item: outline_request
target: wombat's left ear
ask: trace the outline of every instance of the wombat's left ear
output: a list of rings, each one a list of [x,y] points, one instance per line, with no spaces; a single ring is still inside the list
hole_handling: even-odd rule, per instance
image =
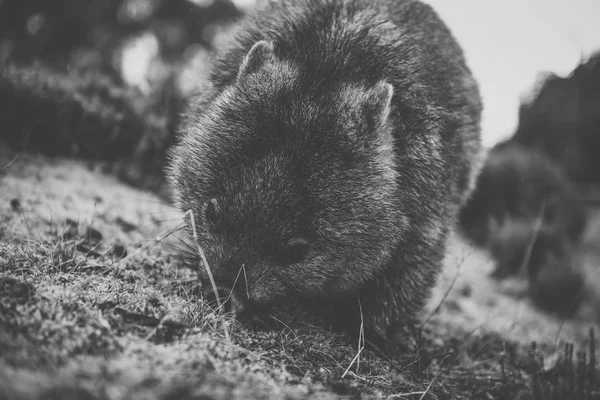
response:
[[[264,65],[275,60],[273,43],[263,40],[257,42],[250,50],[244,59],[240,67],[237,78],[238,81],[248,75],[256,72]]]
[[[391,111],[391,103],[394,91],[394,89],[392,85],[382,80],[373,87],[368,90],[366,94],[366,100],[364,105],[365,109],[365,117],[367,118],[367,122],[371,127],[376,129],[384,126],[387,124]]]

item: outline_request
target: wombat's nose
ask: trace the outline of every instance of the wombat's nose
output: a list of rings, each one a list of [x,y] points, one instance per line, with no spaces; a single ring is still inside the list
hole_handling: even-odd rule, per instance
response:
[[[245,302],[230,288],[219,286],[217,286],[217,292],[214,291],[212,285],[205,285],[203,288],[204,297],[207,302],[215,311],[219,309],[219,305],[222,311],[228,313],[232,313],[238,316],[244,312],[246,308]]]

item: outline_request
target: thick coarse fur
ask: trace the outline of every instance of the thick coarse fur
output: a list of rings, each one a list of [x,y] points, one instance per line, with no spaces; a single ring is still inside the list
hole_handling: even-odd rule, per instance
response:
[[[180,124],[178,143],[172,151],[169,171],[180,209],[193,211],[200,241],[219,287],[234,288],[237,312],[294,298],[317,303],[331,311],[332,321],[357,336],[362,312],[368,340],[392,344],[404,327],[411,326],[434,285],[441,264],[449,231],[453,228],[459,207],[471,191],[479,166],[479,127],[481,104],[478,89],[455,39],[430,7],[418,1],[326,0],[273,1],[245,19],[218,57],[205,92],[188,106]]]

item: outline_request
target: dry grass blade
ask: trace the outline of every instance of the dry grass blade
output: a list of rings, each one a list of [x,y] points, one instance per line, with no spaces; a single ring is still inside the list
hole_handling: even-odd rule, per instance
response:
[[[562,359],[550,368],[544,368],[544,360],[537,350],[536,342],[532,343],[531,358],[532,372],[531,389],[534,399],[542,400],[549,399],[595,399],[600,398],[600,389],[596,384],[596,376],[598,372],[596,368],[595,349],[595,334],[593,328],[590,328],[588,349],[575,352],[575,346],[571,343],[565,343]]]
[[[244,274],[245,276],[245,271],[243,263],[242,265],[238,271],[238,272],[234,281],[232,287],[223,303],[228,303],[226,302],[230,300],[241,273],[243,269],[244,270]],[[249,294],[247,286],[247,278],[246,281],[246,289],[248,298],[249,298]],[[221,309],[221,304],[218,304],[219,309]],[[216,291],[214,295],[217,295]],[[214,287],[213,285],[213,289],[214,291]]]
[[[202,260],[203,264],[208,276],[211,283],[212,288],[214,292],[218,308],[220,311],[222,308],[222,303],[219,296],[217,286],[211,269],[209,265],[203,250],[199,244],[198,239],[197,231],[194,216],[191,209],[186,211],[185,215],[188,215],[190,219],[190,223],[195,243],[197,247],[197,250]],[[231,343],[231,339],[226,325],[223,319],[223,328],[226,339],[228,343]]]
[[[18,158],[20,154],[18,152],[6,165],[2,166],[1,170],[2,169],[8,169]]]
[[[181,222],[174,227],[167,229],[164,234],[159,234],[154,240],[150,240],[146,243],[137,249],[136,251],[132,252],[125,257],[120,260],[121,263],[124,263],[132,258],[137,255],[143,254],[143,252],[147,250],[160,243],[168,237],[174,233],[182,229],[184,224],[185,223]]]
[[[357,353],[356,354],[342,375],[342,379],[346,377],[351,367],[356,363],[357,365],[357,372],[360,365],[360,356],[365,347],[364,326],[364,321],[362,307],[361,303],[359,298],[358,304],[359,306],[361,321],[359,333]]]
[[[538,216],[535,221],[533,232],[525,250],[525,253],[522,260],[521,264],[519,267],[520,274],[524,272],[524,271],[528,271],[527,267],[530,261],[533,249],[540,231],[543,222],[545,211],[545,203],[543,203],[540,211]]]
[[[450,294],[456,283],[459,276],[459,272],[458,268],[455,274],[451,283],[444,294],[442,298],[433,310],[421,325],[419,329],[424,329],[434,316],[438,313]]]

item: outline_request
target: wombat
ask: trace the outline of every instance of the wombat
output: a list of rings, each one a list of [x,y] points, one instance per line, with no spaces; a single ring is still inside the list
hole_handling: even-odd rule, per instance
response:
[[[417,0],[286,0],[268,3],[245,19],[216,58],[215,66],[202,95],[190,102],[181,120],[168,171],[180,210],[193,212],[197,240],[204,252],[222,296],[229,296],[233,311],[240,314],[294,299],[329,310],[332,324],[358,336],[362,320],[367,341],[394,343],[414,323],[435,282],[444,254],[447,236],[454,226],[458,210],[471,191],[479,168],[481,103],[478,88],[455,38],[431,8]],[[200,279],[207,283],[207,275],[201,268]]]

